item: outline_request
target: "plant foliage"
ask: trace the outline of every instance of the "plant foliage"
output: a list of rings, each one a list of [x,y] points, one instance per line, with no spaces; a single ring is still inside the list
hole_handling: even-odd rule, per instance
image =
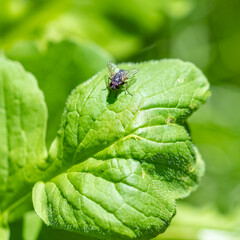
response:
[[[105,90],[108,73],[106,68],[89,80],[79,85],[69,96],[62,118],[60,129],[47,154],[45,143],[45,138],[47,119],[46,106],[42,92],[38,88],[35,78],[24,70],[20,64],[9,60],[2,56],[0,65],[1,117],[4,124],[1,125],[1,137],[3,141],[1,148],[1,208],[2,216],[11,215],[14,220],[14,212],[21,208],[20,203],[30,195],[33,186],[33,204],[36,211],[46,224],[59,228],[102,239],[149,239],[166,230],[176,211],[175,199],[186,197],[197,185],[204,169],[202,160],[191,140],[186,122],[187,118],[204,103],[209,95],[209,84],[200,70],[190,63],[174,60],[151,61],[137,64],[121,64],[120,68],[128,70],[135,68],[139,69],[134,81],[130,80],[130,91],[132,96],[120,90],[116,97]]]

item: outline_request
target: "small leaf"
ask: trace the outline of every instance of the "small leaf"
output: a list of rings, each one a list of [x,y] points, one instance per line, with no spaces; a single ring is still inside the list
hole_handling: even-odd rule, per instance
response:
[[[77,87],[69,97],[63,117],[62,124],[57,137],[50,150],[51,169],[57,169],[55,177],[51,176],[47,182],[38,182],[33,188],[33,201],[35,209],[46,224],[56,227],[103,239],[149,239],[165,231],[176,211],[175,200],[186,196],[196,187],[203,172],[204,166],[198,153],[191,140],[185,121],[209,96],[209,84],[201,72],[194,65],[177,60],[165,60],[148,62],[137,64],[123,64],[119,68],[129,70],[135,68],[139,69],[134,81],[130,81],[129,91],[132,96],[124,91],[118,93],[116,98],[106,90],[105,79],[109,76],[106,68],[93,78]]]
[[[0,213],[4,214],[14,208],[12,204],[16,207],[21,205],[23,199],[29,197],[27,194],[31,191],[32,185],[39,179],[43,179],[44,171],[48,165],[45,160],[47,155],[45,144],[45,137],[47,117],[47,111],[43,94],[39,89],[36,80],[33,75],[25,71],[19,63],[7,60],[4,56],[0,56],[0,140],[1,138],[0,150]]]

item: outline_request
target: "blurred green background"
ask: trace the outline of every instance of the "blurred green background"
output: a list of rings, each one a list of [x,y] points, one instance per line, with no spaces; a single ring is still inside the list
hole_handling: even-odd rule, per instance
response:
[[[240,239],[240,106],[240,0],[234,0],[91,0],[55,0],[0,0],[0,46],[9,58],[20,61],[28,71],[32,72],[38,79],[40,88],[44,91],[49,111],[47,142],[49,146],[56,134],[66,99],[74,87],[87,79],[106,66],[107,61],[125,62],[129,61],[138,62],[152,59],[177,58],[195,63],[204,72],[211,84],[212,95],[209,101],[197,112],[190,118],[189,123],[193,140],[198,147],[206,163],[206,172],[199,188],[189,198],[178,201],[178,212],[171,225],[164,234],[156,239],[174,239],[225,240]],[[31,239],[52,239],[59,233],[58,239],[80,239],[74,234],[60,231],[56,231],[43,227],[39,236]],[[21,239],[19,232],[24,224],[20,221],[12,224],[12,239]],[[26,240],[27,229],[22,233]]]

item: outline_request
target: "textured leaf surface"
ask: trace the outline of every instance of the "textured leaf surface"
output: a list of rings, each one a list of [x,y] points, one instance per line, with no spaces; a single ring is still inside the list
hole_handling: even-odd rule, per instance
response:
[[[166,229],[175,213],[175,199],[187,196],[198,183],[203,171],[203,165],[198,153],[191,141],[185,121],[187,117],[203,103],[209,95],[208,88],[208,82],[201,72],[194,65],[177,60],[164,60],[136,64],[125,64],[120,67],[127,70],[138,67],[139,71],[135,76],[135,81],[130,81],[129,90],[133,96],[120,92],[115,99],[113,94],[108,98],[108,91],[101,90],[106,87],[105,80],[108,76],[106,68],[90,80],[77,87],[68,100],[59,133],[50,150],[50,159],[52,163],[52,168],[58,169],[55,177],[46,182],[38,182],[33,189],[33,200],[35,209],[45,223],[55,227],[69,230],[104,239],[148,239],[162,232]]]
[[[45,147],[45,136],[47,117],[47,111],[43,95],[38,86],[35,77],[24,70],[22,66],[18,63],[7,60],[4,56],[0,56],[0,143],[0,210],[3,212],[13,203],[22,197],[31,190],[32,185],[39,179],[43,179],[43,173],[47,165],[45,161],[47,153]]]

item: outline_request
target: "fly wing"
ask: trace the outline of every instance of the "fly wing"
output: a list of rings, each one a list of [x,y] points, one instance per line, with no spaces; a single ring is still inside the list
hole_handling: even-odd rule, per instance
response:
[[[130,78],[138,72],[138,69],[132,69],[128,71],[127,72],[126,77],[129,78]]]
[[[108,65],[108,70],[110,74],[111,78],[115,73],[119,72],[119,69],[116,64],[115,64],[111,62],[109,62]]]

